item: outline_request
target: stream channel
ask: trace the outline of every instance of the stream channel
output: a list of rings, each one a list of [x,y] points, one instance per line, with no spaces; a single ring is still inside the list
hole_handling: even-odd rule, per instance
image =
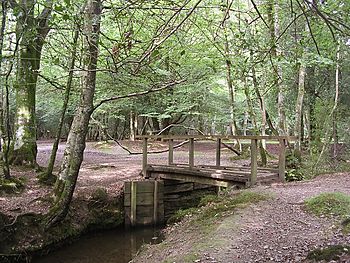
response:
[[[159,228],[136,228],[134,229],[119,229],[87,234],[83,236],[73,243],[64,246],[42,257],[33,259],[31,263],[127,263],[134,257],[143,244],[152,243],[158,243],[162,241],[162,239]]]

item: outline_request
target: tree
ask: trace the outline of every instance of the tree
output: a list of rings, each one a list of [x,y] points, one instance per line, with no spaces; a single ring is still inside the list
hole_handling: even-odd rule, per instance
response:
[[[78,176],[79,170],[83,159],[83,155],[85,147],[85,140],[91,115],[94,109],[93,104],[96,82],[96,74],[98,55],[98,47],[100,30],[101,10],[101,0],[88,0],[85,8],[84,27],[83,33],[84,37],[84,69],[83,78],[80,96],[80,100],[68,137],[63,159],[58,177],[54,187],[55,201],[48,216],[47,226],[53,225],[63,220],[67,214],[73,194]]]
[[[36,87],[40,66],[41,52],[47,35],[50,29],[48,23],[52,11],[53,1],[50,0],[46,1],[42,10],[36,17],[35,15],[36,5],[37,1],[33,0],[21,0],[17,1],[11,1],[14,12],[16,16],[16,37],[19,42],[18,58],[15,87],[16,95],[16,112],[14,130],[14,139],[11,148],[10,162],[14,164],[28,164],[32,166],[36,165],[37,146],[36,143],[36,122],[35,115]]]

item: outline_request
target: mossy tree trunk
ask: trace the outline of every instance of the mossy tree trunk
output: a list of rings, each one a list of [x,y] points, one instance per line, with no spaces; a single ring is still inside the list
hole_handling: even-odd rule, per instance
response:
[[[52,8],[52,1],[48,1],[46,6],[36,18],[34,14],[36,1],[32,0],[21,0],[15,3],[17,9],[22,11],[17,13],[16,36],[19,46],[17,64],[16,82],[14,86],[16,94],[16,112],[14,128],[14,139],[11,148],[10,162],[18,165],[27,164],[35,166],[37,153],[36,136],[35,105],[36,86],[40,65],[41,53],[44,41],[49,31],[48,22]]]
[[[6,180],[11,178],[10,174],[10,170],[8,160],[8,147],[4,147],[10,138],[9,133],[9,117],[8,119],[9,113],[8,100],[9,96],[8,91],[8,73],[6,76],[5,83],[2,83],[1,98],[0,112],[1,110],[0,119],[0,130],[2,142],[1,149],[3,156],[3,163],[2,167],[3,172],[3,176]],[[1,69],[3,57],[2,56],[3,47],[5,32],[7,17],[8,3],[5,1],[1,1],[1,15],[0,40],[0,69]],[[3,90],[5,85],[5,91]]]
[[[62,221],[68,213],[69,206],[72,198],[81,164],[83,160],[83,155],[85,147],[85,140],[88,128],[90,117],[93,111],[93,100],[95,91],[96,75],[98,52],[98,44],[100,28],[101,0],[88,0],[85,10],[84,29],[84,44],[85,48],[84,61],[85,68],[79,105],[76,111],[68,137],[59,175],[55,184],[54,190],[55,194],[55,203],[51,208],[47,218],[47,228]]]

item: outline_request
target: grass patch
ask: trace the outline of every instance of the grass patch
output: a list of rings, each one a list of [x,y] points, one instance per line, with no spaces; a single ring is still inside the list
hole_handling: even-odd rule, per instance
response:
[[[334,217],[341,221],[341,227],[345,233],[349,233],[350,229],[350,195],[345,194],[340,192],[336,192],[332,193],[323,193],[315,197],[306,200],[305,203],[307,210],[319,216]]]
[[[319,216],[338,216],[342,218],[346,217],[346,216],[350,215],[350,196],[340,192],[335,192],[333,193],[323,193],[315,197],[306,200],[305,203],[308,210],[315,214]]]
[[[317,249],[308,253],[307,259],[311,260],[320,261],[324,260],[328,262],[334,260],[339,260],[341,255],[347,254],[350,255],[350,246],[334,245],[336,246],[332,246],[325,248],[321,249]]]
[[[225,216],[229,212],[233,212],[234,209],[244,207],[250,204],[260,202],[258,201],[266,200],[268,197],[265,195],[250,191],[243,191],[236,195],[230,195],[226,193],[220,196],[216,195],[208,195],[202,198],[199,204],[199,207],[182,210],[178,210],[168,221],[168,223],[173,223],[181,221],[184,217],[190,217],[196,215],[196,222],[203,223],[208,223],[212,222],[215,218]]]

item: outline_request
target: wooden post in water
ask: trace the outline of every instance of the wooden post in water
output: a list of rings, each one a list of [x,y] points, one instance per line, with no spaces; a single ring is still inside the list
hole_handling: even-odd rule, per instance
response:
[[[137,183],[136,181],[132,181],[131,184],[131,188],[130,193],[131,191],[130,208],[130,224],[133,226],[135,226],[136,222],[136,218],[137,196]]]
[[[156,180],[154,181],[154,185],[153,202],[153,224],[156,225],[158,224],[158,181]]]
[[[219,167],[220,167],[221,163],[221,138],[217,138],[216,147],[216,166]]]
[[[173,139],[169,139],[168,144],[169,142],[169,146],[168,159],[168,164],[171,165],[174,163],[173,148],[173,141],[174,143]]]
[[[279,142],[279,161],[278,166],[279,174],[279,178],[281,182],[285,182],[285,168],[286,150],[286,139],[280,139]]]
[[[189,167],[192,168],[194,167],[194,138],[190,138],[189,141],[190,139],[189,146]]]
[[[251,185],[255,185],[257,180],[257,148],[258,140],[256,139],[252,139],[251,142]]]
[[[147,154],[148,149],[147,148],[147,138],[143,138],[143,155],[142,172],[143,176],[147,178],[148,174],[147,176],[147,163],[148,159]]]

